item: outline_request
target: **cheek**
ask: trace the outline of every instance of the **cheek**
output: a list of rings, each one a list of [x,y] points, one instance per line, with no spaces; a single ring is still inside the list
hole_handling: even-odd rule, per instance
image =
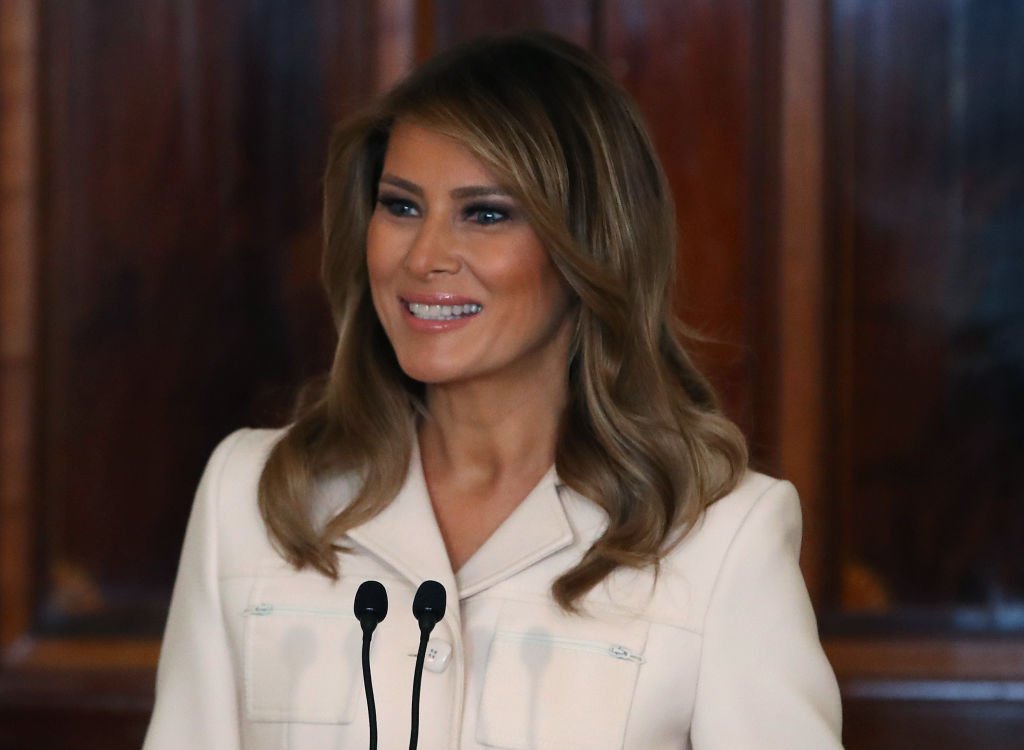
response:
[[[379,264],[379,260],[381,255],[381,238],[377,223],[372,218],[367,228],[365,244],[367,267],[373,276]]]
[[[556,313],[568,307],[568,294],[561,276],[542,250],[536,249],[531,252],[519,255],[516,261],[504,264],[500,270],[496,269],[494,278],[503,280],[503,287],[535,314],[545,314]]]
[[[387,310],[383,301],[391,296],[388,287],[393,276],[391,264],[379,230],[375,230],[372,221],[367,231],[366,250],[366,272],[371,299],[379,321],[383,324],[387,331],[389,327],[386,314]]]
[[[380,227],[379,223],[371,220],[367,230],[366,243],[366,258],[367,270],[370,286],[375,298],[379,287],[386,283],[393,271],[395,265],[388,251],[387,232]]]

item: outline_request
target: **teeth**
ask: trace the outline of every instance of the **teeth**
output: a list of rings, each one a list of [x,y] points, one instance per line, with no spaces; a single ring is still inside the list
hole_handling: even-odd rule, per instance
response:
[[[407,306],[410,312],[417,318],[427,320],[452,320],[479,313],[482,309],[481,305],[473,303],[461,305],[429,305],[417,303],[408,303]]]

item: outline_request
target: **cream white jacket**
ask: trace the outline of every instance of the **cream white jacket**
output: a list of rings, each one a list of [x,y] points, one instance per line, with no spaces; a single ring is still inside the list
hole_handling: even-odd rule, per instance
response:
[[[201,482],[187,532],[160,659],[156,703],[144,750],[348,750],[368,747],[368,729],[360,666],[361,630],[352,613],[354,592],[365,579],[381,580],[388,592],[391,610],[373,636],[372,663],[381,750],[408,748],[411,684],[419,630],[410,610],[416,586],[427,577],[441,581],[448,593],[448,609],[430,641],[433,660],[423,676],[419,747],[423,750],[486,748],[573,750],[682,750],[829,750],[840,747],[840,703],[836,683],[818,640],[814,617],[797,563],[800,540],[800,506],[792,485],[750,472],[736,491],[712,505],[697,528],[664,561],[659,576],[622,570],[585,598],[586,617],[564,615],[549,597],[551,581],[578,561],[606,524],[602,510],[560,483],[552,470],[458,574],[453,575],[430,504],[417,454],[402,490],[385,512],[350,533],[340,581],[333,583],[314,571],[294,572],[272,549],[256,505],[258,477],[277,431],[242,430],[228,437],[214,452]],[[340,479],[324,487],[316,509],[322,519],[346,501],[353,489]]]

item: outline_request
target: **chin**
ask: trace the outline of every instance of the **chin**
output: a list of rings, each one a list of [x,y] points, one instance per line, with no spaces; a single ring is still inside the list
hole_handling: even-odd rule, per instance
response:
[[[414,363],[405,362],[400,360],[399,364],[406,375],[412,379],[428,385],[438,385],[462,379],[465,373],[463,368],[453,366],[451,362],[426,362],[419,360]]]

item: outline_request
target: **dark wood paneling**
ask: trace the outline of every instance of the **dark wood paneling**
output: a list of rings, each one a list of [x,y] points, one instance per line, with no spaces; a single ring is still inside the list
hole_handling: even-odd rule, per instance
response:
[[[142,744],[152,704],[152,670],[85,670],[63,669],[44,672],[9,670],[0,680],[0,750],[69,750],[137,750]]]
[[[754,454],[764,465],[775,462],[767,443],[771,432],[773,364],[766,355],[768,334],[764,327],[774,309],[770,271],[773,227],[766,219],[773,198],[774,142],[763,133],[775,121],[772,109],[777,103],[763,95],[774,83],[765,72],[773,66],[775,50],[767,38],[777,28],[771,5],[732,0],[677,2],[670,0],[608,0],[603,14],[604,46],[610,65],[645,113],[675,196],[681,242],[679,292],[682,318],[710,339],[700,352],[713,381],[722,393],[728,411],[753,439]]]
[[[845,405],[838,425],[843,470],[839,487],[843,526],[843,597],[838,610],[849,614],[876,613],[891,627],[1024,631],[1024,470],[1019,457],[1024,440],[1024,180],[1022,176],[1024,110],[1024,9],[1016,2],[871,3],[839,2],[835,15],[836,145],[836,217],[842,274],[839,386]]]
[[[433,51],[444,49],[460,41],[483,35],[525,29],[541,29],[560,34],[586,47],[593,47],[595,28],[595,8],[600,5],[590,0],[526,0],[522,2],[479,2],[475,0],[433,0],[430,39]]]
[[[3,444],[3,664],[0,673],[0,748],[138,748],[150,711],[157,648],[187,515],[200,470],[214,443],[237,426],[282,421],[297,385],[328,363],[334,337],[319,287],[319,183],[330,124],[370,96],[383,68],[395,68],[374,49],[381,22],[373,2],[254,3],[241,0],[196,3],[75,0],[18,4],[17,29],[4,18],[5,53],[35,48],[36,79],[4,66],[4,145],[34,141],[16,130],[10,107],[36,121],[35,149],[4,174],[3,227],[19,226],[17,264],[3,263],[0,289],[28,289],[3,308],[3,413],[5,430]],[[23,228],[25,217],[36,217],[36,233]],[[34,312],[22,302],[37,297]]]
[[[0,649],[6,646],[24,632],[31,618],[30,600],[32,547],[31,522],[31,465],[35,397],[34,367],[37,349],[35,238],[36,212],[35,188],[37,173],[34,155],[37,135],[35,21],[34,6],[27,0],[7,1],[3,6],[3,22],[0,26],[0,520]]]
[[[34,705],[23,707],[0,706],[0,750],[69,750],[138,750],[142,745],[149,717],[150,708],[127,712],[120,708],[109,709],[68,706],[58,709],[51,706]]]
[[[42,14],[42,229],[43,279],[39,494],[43,589],[36,615],[45,632],[159,633],[193,487],[213,443],[236,426],[282,419],[295,384],[327,364],[333,337],[317,284],[319,179],[330,123],[370,92],[373,57],[365,4],[300,3],[77,2],[46,2]]]
[[[1024,709],[1019,701],[902,700],[888,699],[847,699],[844,703],[844,746],[849,750],[905,750],[909,748],[927,748],[931,750],[962,750],[966,748],[981,750],[1019,750],[1024,732]]]
[[[825,76],[827,13],[822,0],[797,0],[780,5],[777,76],[767,75],[762,96],[769,114],[775,109],[779,115],[777,125],[763,128],[778,135],[777,202],[769,189],[766,216],[777,215],[776,245],[763,255],[762,267],[775,270],[762,275],[776,294],[758,306],[763,323],[763,360],[778,364],[758,370],[763,409],[776,429],[768,434],[767,443],[778,450],[778,474],[793,482],[799,491],[804,517],[804,536],[800,563],[813,601],[820,604],[829,577],[824,574],[836,556],[831,537],[832,504],[829,443],[827,436],[830,403],[826,384],[828,337],[827,251],[825,246],[826,166],[825,139]],[[764,166],[768,175],[774,174],[770,162]]]
[[[832,4],[828,162],[832,166],[830,201],[836,322],[832,349],[836,410],[831,426],[837,457],[833,495],[842,545],[823,619],[827,632],[846,637],[830,650],[844,686],[846,738],[848,748],[1017,748],[1024,733],[1024,671],[1019,660],[1024,648],[1024,478],[1020,457],[1024,436],[1024,184],[1024,145],[1024,7],[1014,1],[879,2],[843,0]]]

